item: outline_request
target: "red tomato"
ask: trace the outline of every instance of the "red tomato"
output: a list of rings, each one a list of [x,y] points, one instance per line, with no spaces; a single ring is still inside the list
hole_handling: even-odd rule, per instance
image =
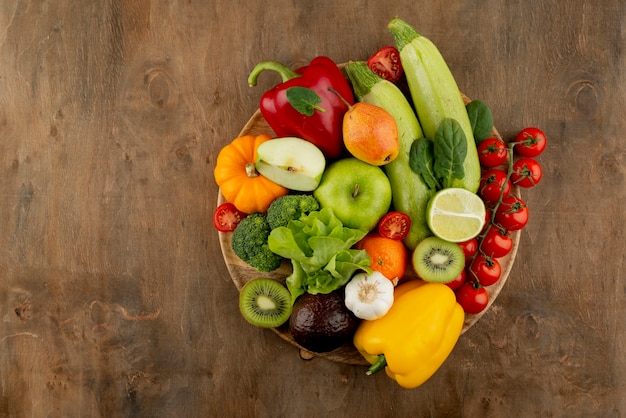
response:
[[[546,149],[547,141],[545,134],[539,129],[535,127],[528,127],[519,132],[514,141],[515,144],[514,149],[520,155],[526,157],[535,157],[541,154]]]
[[[504,198],[502,202],[497,208],[495,216],[495,221],[503,228],[508,231],[512,231],[519,230],[526,226],[529,218],[529,212],[527,206],[523,200],[513,195],[511,195]]]
[[[483,311],[488,306],[489,296],[485,288],[477,284],[466,282],[456,292],[456,298],[458,302],[467,314],[477,314]]]
[[[510,253],[513,247],[513,241],[508,232],[496,225],[492,225],[488,230],[481,243],[481,251],[491,258],[500,258]]]
[[[535,159],[527,157],[517,160],[513,165],[513,170],[511,176],[511,181],[515,184],[525,188],[529,188],[538,184],[542,177],[542,167]]]
[[[448,287],[450,287],[454,292],[466,282],[466,271],[464,268],[461,272],[453,281],[445,283]]]
[[[481,178],[478,193],[485,202],[490,203],[495,203],[499,201],[501,193],[501,191],[503,196],[507,196],[510,192],[512,185],[507,173],[503,170],[499,169],[490,169],[483,174]]]
[[[241,220],[248,215],[240,211],[232,203],[226,202],[217,207],[214,213],[213,222],[216,229],[221,232],[230,232],[234,230]]]
[[[406,238],[409,232],[411,224],[410,217],[405,213],[397,211],[393,211],[388,213],[382,217],[378,224],[378,231],[380,235],[389,238],[396,240],[402,240]]]
[[[503,164],[508,160],[509,152],[508,148],[502,139],[495,138],[488,138],[479,143],[477,150],[478,150],[479,160],[482,167],[491,168],[499,166]]]
[[[459,243],[458,244],[461,248],[462,249],[465,256],[465,262],[466,266],[470,264],[469,263],[474,255],[478,250],[478,239],[474,238],[467,241]]]
[[[387,46],[382,48],[369,58],[367,62],[368,67],[376,74],[385,79],[393,83],[397,82],[403,74],[403,70],[398,49],[392,46]]]
[[[492,216],[493,212],[492,208],[488,207],[486,207],[485,219],[485,223],[481,232],[481,234],[485,232],[491,226],[492,222]]]
[[[481,286],[490,286],[496,283],[500,279],[501,273],[501,264],[494,258],[486,256],[483,254],[479,254],[473,261],[469,267],[469,271],[472,277],[476,279],[479,282]]]

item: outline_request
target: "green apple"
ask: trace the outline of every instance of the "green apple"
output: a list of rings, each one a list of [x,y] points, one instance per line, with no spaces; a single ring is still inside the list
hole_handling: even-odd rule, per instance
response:
[[[326,166],[325,156],[317,146],[303,139],[295,137],[283,137],[269,140],[261,144],[257,149],[256,170],[262,175],[276,183],[291,190],[302,191],[311,191],[316,189],[321,179]]]
[[[389,180],[381,168],[354,158],[346,158],[334,162],[327,167],[317,188],[314,192],[314,196],[319,202],[321,207],[331,208],[337,217],[347,227],[369,231],[375,228],[379,220],[390,208],[392,192]]]

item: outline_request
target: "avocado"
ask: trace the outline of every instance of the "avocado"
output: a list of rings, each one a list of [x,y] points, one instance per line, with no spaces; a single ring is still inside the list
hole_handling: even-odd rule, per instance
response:
[[[360,320],[345,306],[343,288],[327,294],[304,294],[295,302],[289,323],[289,330],[294,340],[301,346],[310,351],[319,353],[332,351],[351,340]]]

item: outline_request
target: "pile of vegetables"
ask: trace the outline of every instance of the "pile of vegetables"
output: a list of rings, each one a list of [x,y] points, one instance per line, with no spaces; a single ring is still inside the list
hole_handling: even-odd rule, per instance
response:
[[[257,147],[272,138],[266,135],[239,137],[224,147],[217,158],[214,175],[225,200],[214,212],[214,224],[219,231],[232,234],[232,250],[239,258],[261,273],[276,270],[285,259],[291,262],[292,272],[284,282],[289,292],[288,311],[305,295],[343,294],[346,308],[359,320],[358,328],[350,331],[354,346],[372,366],[367,374],[385,369],[388,376],[407,389],[417,387],[430,378],[448,357],[461,334],[466,314],[477,314],[489,306],[488,288],[499,280],[501,274],[498,259],[512,252],[511,232],[524,228],[528,221],[528,208],[521,198],[511,193],[514,187],[534,187],[542,177],[541,166],[536,159],[546,147],[545,134],[537,128],[525,128],[510,143],[492,135],[494,117],[485,103],[475,100],[466,104],[447,65],[434,44],[400,19],[394,18],[388,26],[396,46],[386,46],[371,56],[367,62],[351,62],[345,65],[346,77],[328,57],[316,57],[307,67],[294,71],[276,62],[263,62],[256,66],[247,81],[253,86],[261,71],[269,69],[280,73],[283,82],[264,94],[260,103],[261,112],[278,137],[294,136],[307,140],[320,148],[329,162],[345,157],[347,152],[342,143],[342,119],[354,103],[365,103],[381,108],[392,116],[397,126],[399,154],[383,166],[392,190],[392,203],[388,214],[381,218],[375,231],[347,227],[330,208],[321,206],[312,193],[290,190],[258,173],[255,167]],[[478,195],[484,201],[488,216],[481,232],[470,240],[458,243],[466,262],[457,278],[446,283],[436,283],[414,278],[401,278],[393,282],[371,267],[371,256],[357,245],[367,234],[376,233],[401,242],[412,252],[420,242],[433,235],[426,218],[427,206],[437,192],[447,188],[462,188]],[[331,105],[320,108],[322,100]]]

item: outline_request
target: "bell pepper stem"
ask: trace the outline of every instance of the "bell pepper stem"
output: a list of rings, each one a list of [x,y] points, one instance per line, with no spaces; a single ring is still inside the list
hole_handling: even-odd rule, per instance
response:
[[[376,373],[385,368],[387,364],[384,354],[380,354],[378,357],[377,361],[373,364],[371,366],[367,371],[366,373],[367,375],[371,375]]]
[[[257,64],[253,69],[250,74],[248,78],[248,84],[251,86],[255,86],[257,82],[257,79],[260,73],[265,70],[269,70],[276,71],[281,77],[283,83],[291,79],[297,77],[302,76],[296,72],[283,64],[275,61],[265,61]]]

